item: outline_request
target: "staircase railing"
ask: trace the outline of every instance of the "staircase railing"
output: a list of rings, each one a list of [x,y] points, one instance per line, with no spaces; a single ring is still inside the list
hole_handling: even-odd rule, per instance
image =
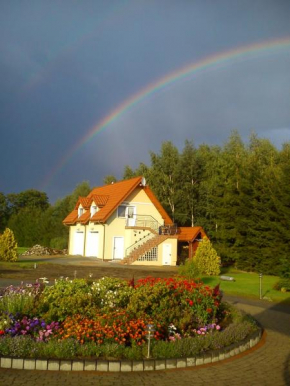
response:
[[[144,236],[140,239],[127,248],[126,247],[125,255],[126,257],[130,255],[131,252],[138,248],[146,242],[155,236],[154,234],[150,232],[150,233]]]

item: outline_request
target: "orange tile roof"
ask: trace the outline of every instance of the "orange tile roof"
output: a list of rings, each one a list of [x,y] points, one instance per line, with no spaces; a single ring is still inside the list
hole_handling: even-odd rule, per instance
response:
[[[89,210],[87,211],[80,216],[77,220],[77,222],[79,222],[83,224],[87,223],[90,218],[91,215]]]
[[[105,223],[107,220],[122,202],[142,183],[142,177],[136,177],[131,179],[118,182],[100,187],[97,187],[92,190],[86,198],[79,198],[75,211],[68,215],[63,222],[64,224],[71,225],[79,221],[85,223],[91,220],[91,221]],[[164,220],[166,225],[170,225],[174,224],[162,206],[149,187],[145,186],[143,188],[146,193],[161,215]],[[90,219],[90,212],[88,211],[83,214],[78,220],[77,215],[77,208],[80,203],[88,209],[91,204],[93,200],[100,209]]]
[[[83,208],[88,209],[89,209],[91,204],[90,200],[86,197],[79,197],[79,198],[75,206],[75,209],[78,209],[79,205],[80,204],[81,204]]]
[[[179,227],[178,230],[178,241],[188,241],[192,242],[200,233],[201,235],[201,237],[206,237],[206,234],[202,227]]]
[[[67,225],[71,225],[75,223],[78,217],[78,210],[73,210],[63,221],[63,223]]]
[[[100,208],[106,205],[107,201],[108,201],[109,197],[108,195],[99,195],[93,194],[95,195],[92,195],[90,199],[91,199],[91,202],[94,201],[96,205]]]

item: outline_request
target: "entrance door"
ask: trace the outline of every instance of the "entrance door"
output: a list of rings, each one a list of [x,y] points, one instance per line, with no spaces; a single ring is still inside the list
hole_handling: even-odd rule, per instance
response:
[[[162,264],[165,265],[171,265],[171,248],[172,248],[171,244],[163,244],[163,255]]]
[[[123,259],[124,255],[124,238],[122,237],[114,237],[113,248],[113,259]]]
[[[78,231],[74,234],[74,242],[73,255],[79,255],[83,256],[84,250],[84,232]]]
[[[98,257],[99,243],[99,233],[95,231],[89,231],[87,235],[86,255],[87,256],[89,256]]]

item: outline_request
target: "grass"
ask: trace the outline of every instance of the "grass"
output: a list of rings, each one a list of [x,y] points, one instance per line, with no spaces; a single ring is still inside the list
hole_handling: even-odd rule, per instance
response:
[[[228,295],[234,295],[258,299],[260,298],[260,279],[258,273],[252,273],[240,271],[233,269],[225,269],[227,270],[222,270],[221,275],[232,276],[236,281],[222,281],[219,276],[205,276],[200,279],[205,283],[211,286],[214,286],[220,283],[220,287],[223,292]],[[290,294],[281,292],[273,289],[273,285],[280,279],[277,276],[263,275],[262,280],[262,296],[263,298],[271,301],[278,302],[290,303]]]
[[[20,255],[21,255],[29,249],[28,247],[18,247],[17,250],[17,254]]]

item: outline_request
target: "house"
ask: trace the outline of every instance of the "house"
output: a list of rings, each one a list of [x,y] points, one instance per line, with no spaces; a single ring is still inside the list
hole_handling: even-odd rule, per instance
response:
[[[68,250],[70,255],[79,255],[106,260],[120,260],[123,264],[162,265],[173,266],[177,264],[178,244],[188,246],[188,256],[192,255],[198,243],[205,235],[201,227],[185,228],[177,228],[158,200],[142,176],[95,188],[90,193],[87,197],[79,197],[74,210],[62,222],[69,227],[69,241]]]

